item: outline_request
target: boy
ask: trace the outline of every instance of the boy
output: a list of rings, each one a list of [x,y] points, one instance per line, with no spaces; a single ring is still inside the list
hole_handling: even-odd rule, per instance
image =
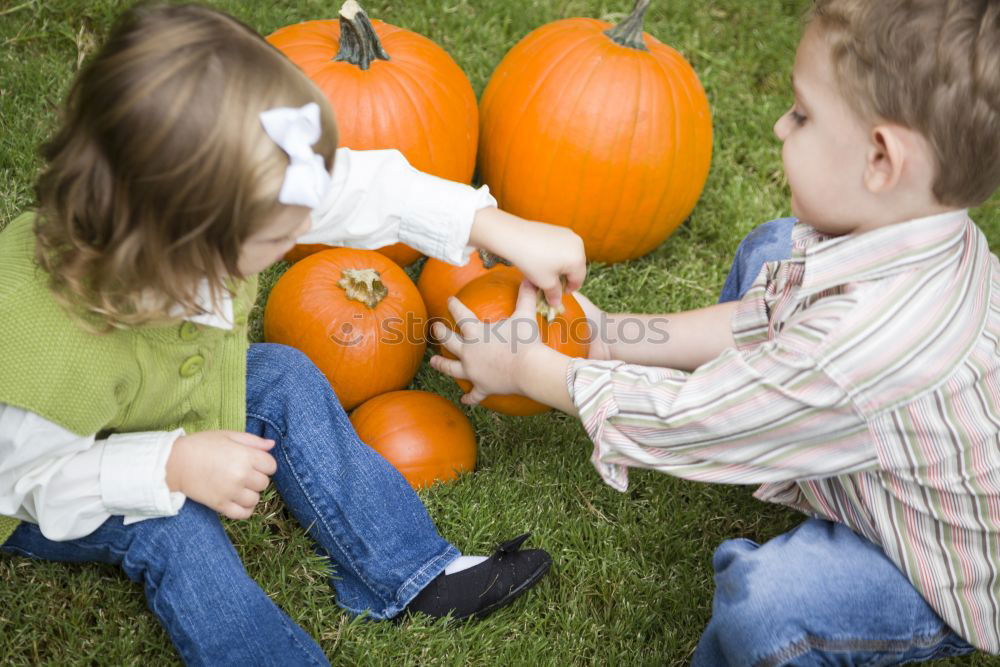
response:
[[[813,518],[764,545],[729,539],[715,553],[716,587],[712,617],[693,656],[695,665],[810,663],[836,660],[851,664],[914,661],[980,650],[1000,654],[1000,265],[966,211],[984,202],[1000,183],[1000,4],[994,0],[817,0],[796,56],[793,72],[794,106],[775,124],[797,221],[775,221],[757,230],[741,244],[720,305],[669,315],[670,342],[653,344],[623,330],[618,341],[598,331],[588,360],[571,360],[536,342],[522,345],[534,323],[532,290],[523,285],[516,310],[497,336],[482,336],[483,325],[457,300],[451,304],[460,332],[435,331],[458,360],[432,359],[435,368],[474,383],[464,401],[473,405],[489,394],[519,393],[579,416],[595,445],[592,461],[606,482],[621,490],[627,485],[626,466],[642,466],[699,481],[763,484],[755,496],[801,509]],[[602,312],[579,296],[593,323],[606,321]],[[517,355],[501,340],[518,340]]]

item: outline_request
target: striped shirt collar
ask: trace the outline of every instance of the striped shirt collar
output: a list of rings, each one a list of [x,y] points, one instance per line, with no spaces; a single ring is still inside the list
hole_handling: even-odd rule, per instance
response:
[[[931,260],[960,250],[962,240],[971,224],[966,208],[888,225],[862,234],[848,234],[840,236],[828,236],[801,222],[796,223],[792,235],[791,261],[803,262],[805,271],[799,291],[800,298],[846,283],[882,278],[916,267]]]

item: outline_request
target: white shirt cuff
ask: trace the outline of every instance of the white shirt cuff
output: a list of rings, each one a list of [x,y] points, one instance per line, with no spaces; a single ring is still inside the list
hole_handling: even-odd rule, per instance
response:
[[[421,173],[420,178],[414,179],[408,192],[399,227],[399,240],[427,255],[454,265],[464,265],[473,249],[468,243],[475,215],[480,209],[497,206],[496,200],[490,193],[487,184],[477,188]]]
[[[101,496],[109,515],[123,515],[125,525],[147,518],[176,515],[186,499],[183,493],[170,491],[166,483],[166,464],[176,438],[185,434],[183,428],[168,432],[149,432],[114,434],[107,439],[101,461],[100,476]]]

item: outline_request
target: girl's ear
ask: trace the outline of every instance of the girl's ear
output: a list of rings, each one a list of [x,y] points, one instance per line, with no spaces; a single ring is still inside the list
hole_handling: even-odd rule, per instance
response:
[[[867,190],[873,194],[881,194],[893,189],[902,178],[907,160],[907,138],[903,135],[908,131],[899,126],[886,124],[874,127],[871,132],[869,149],[866,158],[866,166],[864,174],[864,184]]]

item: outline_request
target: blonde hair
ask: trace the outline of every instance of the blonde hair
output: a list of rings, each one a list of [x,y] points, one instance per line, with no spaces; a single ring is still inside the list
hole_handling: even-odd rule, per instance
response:
[[[201,312],[195,300],[199,284],[205,279],[217,299],[232,278],[240,278],[237,263],[242,243],[283,207],[276,200],[288,162],[287,155],[263,132],[258,113],[271,107],[319,103],[324,135],[313,148],[331,169],[338,138],[329,102],[301,71],[248,26],[225,14],[197,5],[142,5],[121,15],[103,48],[83,70],[70,90],[61,127],[42,152],[48,164],[36,184],[39,207],[36,228],[36,259],[49,274],[54,295],[85,323],[100,322],[104,329],[166,321],[178,308],[186,314]]]
[[[932,191],[941,204],[966,207],[981,204],[1000,186],[1000,3],[995,0],[815,0],[810,19],[819,23],[831,45],[834,65],[843,94],[862,117],[891,121],[920,132],[932,146],[937,168]]]

